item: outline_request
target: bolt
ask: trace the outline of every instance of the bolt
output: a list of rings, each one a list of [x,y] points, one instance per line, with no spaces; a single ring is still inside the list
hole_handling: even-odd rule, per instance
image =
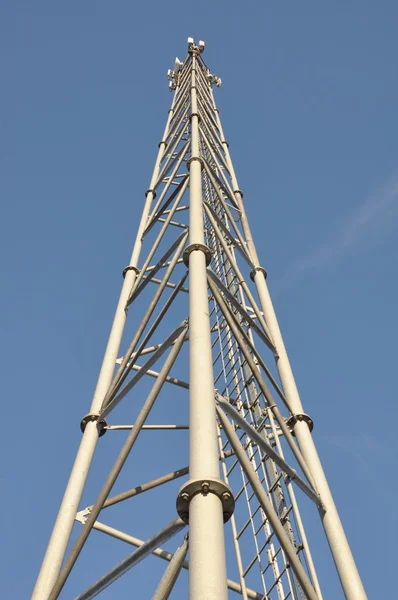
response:
[[[187,523],[189,520],[189,516],[188,512],[182,512],[180,516],[183,521]]]
[[[180,496],[183,501],[188,502],[189,498],[189,494],[186,492],[182,492]]]
[[[207,494],[209,491],[210,486],[209,482],[205,481],[201,484],[202,493]]]
[[[222,499],[226,502],[231,499],[231,494],[228,492],[224,492],[222,495]]]
[[[227,512],[223,512],[223,517],[224,523],[228,521],[229,520],[231,515]]]

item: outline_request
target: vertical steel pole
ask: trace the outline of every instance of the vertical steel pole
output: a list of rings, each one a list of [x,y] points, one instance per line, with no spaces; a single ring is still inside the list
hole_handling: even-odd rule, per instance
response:
[[[193,52],[192,59],[191,88],[191,122],[192,152],[189,165],[190,177],[190,245],[192,250],[189,255],[189,272],[190,276],[189,297],[190,412],[190,480],[219,479],[219,466],[216,418],[208,299],[202,199],[202,183],[199,141],[198,110],[196,88],[196,58]],[[224,539],[223,512],[221,500],[212,492],[205,495],[198,493],[191,499],[189,507],[190,545],[189,600],[227,600],[226,567]]]
[[[46,600],[54,585],[61,567],[70,537],[78,507],[95,450],[100,431],[96,420],[87,422],[81,441],[52,533],[47,548],[32,596],[32,600]],[[124,328],[127,314],[125,309],[127,301],[137,275],[137,266],[142,244],[142,237],[148,218],[150,207],[155,195],[154,189],[159,175],[160,165],[166,146],[166,141],[175,102],[175,93],[168,117],[163,137],[160,143],[157,157],[151,180],[149,189],[146,193],[146,199],[129,266],[125,271],[125,277],[110,333],[109,338],[89,414],[98,415],[101,405],[112,379]]]
[[[320,511],[322,522],[345,595],[348,600],[367,600],[366,594],[340,519],[307,422],[303,420],[298,420],[294,428],[294,432],[298,441],[301,451],[312,474],[319,494],[325,507],[325,511]],[[231,174],[234,196],[241,212],[241,221],[249,252],[254,265],[254,279],[263,312],[277,352],[276,363],[285,395],[294,414],[300,414],[304,412],[294,377],[266,282],[264,274],[261,268],[242,200],[242,193],[239,188],[228,147],[211,89],[213,107],[219,129],[227,165]]]

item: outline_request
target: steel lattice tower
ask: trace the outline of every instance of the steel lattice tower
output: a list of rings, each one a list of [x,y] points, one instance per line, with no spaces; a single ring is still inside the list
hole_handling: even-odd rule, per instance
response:
[[[221,84],[221,80],[210,72],[203,59],[204,43],[188,38],[188,55],[183,63],[177,59],[173,70],[168,73],[173,99],[146,198],[130,262],[123,272],[124,282],[90,411],[81,421],[82,439],[32,598],[36,600],[55,600],[60,594],[92,529],[137,547],[80,595],[77,600],[92,598],[151,553],[169,562],[162,576],[147,593],[158,600],[168,598],[182,568],[189,571],[189,599],[194,600],[223,600],[232,591],[245,599],[294,600],[323,598],[297,500],[312,506],[314,520],[319,516],[347,600],[360,600],[366,596],[311,435],[312,421],[303,409],[267,286],[265,269],[260,265],[211,86]],[[119,453],[109,472],[103,471],[103,486],[94,503],[84,510],[79,504],[99,438],[105,434],[98,447],[117,437]],[[123,468],[133,477],[135,464],[148,458],[156,447],[163,451],[155,462],[156,478],[149,468],[147,480],[116,494],[112,489]],[[128,532],[139,522],[147,528],[146,541],[102,522],[124,506],[128,506]],[[158,531],[142,503],[134,509],[140,495],[159,495],[159,505],[171,521]],[[171,553],[160,547],[174,535],[179,547]],[[164,443],[164,439],[184,435],[187,442]],[[74,523],[78,522],[71,550],[66,554]],[[156,472],[157,465],[171,460],[167,471]],[[161,424],[147,422],[150,413],[161,417]],[[115,430],[128,431],[121,450],[120,435]],[[177,415],[185,424],[163,422]],[[126,425],[111,425],[115,418],[128,421]],[[97,547],[108,536],[97,535]],[[78,560],[90,561],[87,551]]]

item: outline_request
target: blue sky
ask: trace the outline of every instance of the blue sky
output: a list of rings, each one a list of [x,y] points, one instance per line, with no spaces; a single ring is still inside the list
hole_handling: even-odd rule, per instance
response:
[[[171,99],[165,74],[177,55],[184,59],[187,35],[206,40],[206,62],[224,80],[217,101],[260,256],[269,274],[269,284],[306,410],[315,421],[314,436],[370,599],[392,596],[398,523],[396,469],[398,455],[396,392],[398,169],[397,122],[398,87],[396,73],[398,7],[395,2],[352,1],[321,5],[317,2],[234,2],[169,3],[4,1],[0,9],[2,96],[1,172],[3,217],[1,227],[3,341],[0,352],[3,369],[2,486],[2,532],[3,596],[11,600],[29,597],[80,436],[78,422],[88,410],[120,286],[120,274],[129,257],[144,196]],[[321,561],[318,566],[326,600],[339,597],[331,566]],[[133,572],[119,591],[126,598],[134,583]]]

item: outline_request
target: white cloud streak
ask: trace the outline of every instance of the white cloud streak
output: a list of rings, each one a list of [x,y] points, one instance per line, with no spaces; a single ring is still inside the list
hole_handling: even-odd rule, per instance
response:
[[[328,243],[323,244],[307,256],[299,257],[279,284],[283,287],[290,286],[303,276],[306,272],[330,265],[356,247],[387,234],[390,229],[395,225],[398,219],[398,171],[390,177],[389,181],[369,196],[366,200],[337,230]]]

